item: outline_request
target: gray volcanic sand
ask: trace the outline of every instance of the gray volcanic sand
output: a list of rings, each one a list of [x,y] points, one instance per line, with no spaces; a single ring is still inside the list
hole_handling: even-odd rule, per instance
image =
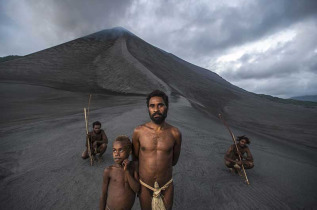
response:
[[[90,122],[97,120],[101,121],[102,126],[110,140],[108,148],[104,156],[104,161],[91,167],[88,160],[82,160],[80,156],[84,149],[85,131],[83,108],[87,106],[89,93],[74,92],[24,84],[16,84],[0,83],[1,106],[0,155],[0,186],[1,192],[0,203],[1,209],[98,209],[99,197],[101,193],[102,175],[103,169],[113,163],[111,152],[111,145],[115,137],[123,134],[131,136],[135,127],[149,120],[144,96],[102,95],[93,95],[90,113]],[[217,118],[210,117],[192,107],[186,99],[180,96],[171,96],[167,122],[179,128],[183,136],[181,155],[178,163],[174,168],[174,182],[175,186],[174,209],[280,209],[317,208],[317,192],[316,188],[317,158],[316,147],[311,147],[279,140],[272,137],[232,128],[235,135],[247,134],[251,139],[250,149],[255,159],[255,168],[246,172],[251,185],[246,185],[242,177],[230,174],[223,163],[223,157],[227,149],[232,143],[231,137],[226,129]],[[133,209],[139,209],[139,203],[137,198]]]

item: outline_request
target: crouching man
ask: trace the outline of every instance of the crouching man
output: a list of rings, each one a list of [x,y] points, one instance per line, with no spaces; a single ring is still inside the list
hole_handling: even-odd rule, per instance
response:
[[[104,131],[104,130],[101,129],[101,123],[98,121],[97,121],[93,123],[93,131],[92,131],[88,133],[88,137],[92,146],[92,155],[95,157],[98,153],[98,160],[102,160],[102,156],[106,150],[107,149],[108,139]],[[87,141],[86,144],[86,149],[83,151],[82,156],[83,159],[87,159],[89,156],[87,146]]]
[[[238,152],[235,144],[231,145],[226,153],[224,158],[225,160],[225,165],[229,168],[231,172],[240,174],[240,170],[243,163],[244,168],[246,169],[250,169],[254,167],[254,162],[253,157],[248,146],[250,142],[249,138],[245,136],[240,136],[237,138],[237,142]],[[239,156],[240,154],[242,161],[240,161]]]

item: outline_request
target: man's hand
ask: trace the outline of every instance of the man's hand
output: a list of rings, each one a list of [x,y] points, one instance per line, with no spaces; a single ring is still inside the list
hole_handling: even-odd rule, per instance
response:
[[[122,162],[123,168],[124,166],[124,171],[126,171],[130,162],[128,159],[126,159]]]
[[[240,167],[242,165],[242,161],[236,161],[236,165],[237,163]]]
[[[242,157],[241,156],[241,152],[239,151],[237,151],[238,156]]]
[[[97,141],[96,141],[92,144],[93,148],[97,148]]]
[[[92,147],[94,151],[94,154],[97,154],[98,153],[97,148],[98,148],[97,141],[95,141],[94,143],[93,141]]]

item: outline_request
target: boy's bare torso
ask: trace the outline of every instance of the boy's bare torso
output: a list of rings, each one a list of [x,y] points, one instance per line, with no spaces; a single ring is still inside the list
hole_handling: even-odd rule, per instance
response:
[[[109,167],[105,170],[109,170],[109,180],[107,198],[107,204],[108,209],[112,210],[117,209],[131,209],[134,203],[135,199],[135,194],[129,185],[128,180],[126,179],[124,171],[122,167],[117,167],[113,165]],[[133,168],[129,170],[130,174],[133,176],[134,171],[134,167],[132,166],[130,167]]]

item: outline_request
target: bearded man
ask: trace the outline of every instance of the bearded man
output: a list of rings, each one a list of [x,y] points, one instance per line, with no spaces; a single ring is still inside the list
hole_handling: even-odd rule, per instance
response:
[[[133,151],[134,159],[139,162],[139,174],[141,186],[139,197],[141,208],[142,210],[157,209],[172,209],[174,189],[172,177],[173,166],[175,166],[178,160],[180,154],[182,138],[181,133],[177,128],[165,122],[168,110],[168,96],[163,92],[159,90],[155,90],[147,96],[146,102],[151,121],[135,128],[132,139],[133,145]]]
[[[254,162],[253,157],[247,144],[249,145],[250,144],[250,140],[248,137],[244,136],[239,136],[237,139],[237,149],[235,144],[231,145],[227,151],[224,158],[225,160],[225,165],[229,168],[231,172],[240,173],[241,166],[243,165],[245,169],[250,169],[254,167]],[[239,155],[241,156],[241,160],[240,162]]]

